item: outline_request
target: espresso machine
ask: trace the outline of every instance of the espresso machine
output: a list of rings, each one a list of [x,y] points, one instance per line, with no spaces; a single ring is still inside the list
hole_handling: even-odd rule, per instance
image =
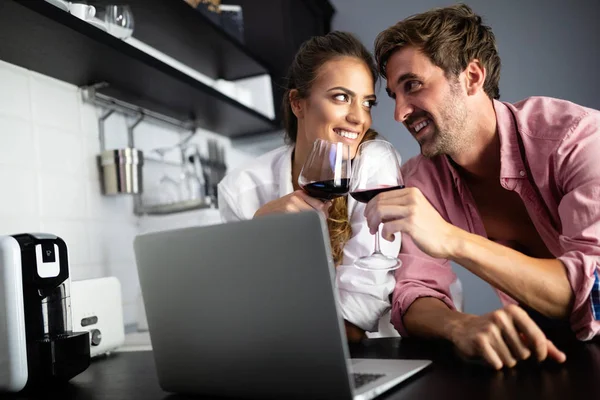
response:
[[[18,392],[24,388],[37,388],[61,382],[66,382],[86,369],[90,363],[90,341],[88,332],[72,332],[69,268],[67,246],[62,239],[54,235],[37,233],[0,236],[0,391]]]

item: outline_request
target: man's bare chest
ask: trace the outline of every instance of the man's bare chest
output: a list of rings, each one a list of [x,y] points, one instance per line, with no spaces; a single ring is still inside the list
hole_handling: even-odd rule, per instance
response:
[[[536,229],[520,196],[515,192],[507,190],[498,185],[470,186],[469,187],[488,237],[491,240],[500,242],[516,250],[533,257],[544,258],[553,257],[547,248]]]

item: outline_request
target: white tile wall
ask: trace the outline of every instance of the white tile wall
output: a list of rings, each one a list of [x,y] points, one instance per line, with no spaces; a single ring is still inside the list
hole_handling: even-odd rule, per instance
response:
[[[2,193],[0,209],[0,218],[5,217],[16,218],[23,217],[30,218],[39,216],[38,201],[39,194],[36,176],[36,172],[32,170],[23,169],[11,166],[2,166],[0,169],[0,186],[2,189]]]
[[[65,240],[69,248],[70,267],[72,279],[76,280],[115,275],[122,284],[125,324],[136,323],[140,291],[132,244],[135,235],[150,225],[140,226],[140,219],[133,216],[133,198],[126,196],[101,196],[95,156],[100,152],[97,118],[103,111],[81,101],[78,88],[60,81],[0,61],[0,189],[0,234],[10,234],[43,231],[56,234]],[[135,129],[135,145],[150,155],[152,148],[175,145],[185,134],[144,122]],[[106,122],[106,148],[117,148],[127,146],[126,128],[128,120],[123,115],[113,114]],[[231,169],[252,156],[238,150],[232,150],[228,139],[200,129],[193,140],[206,156],[206,138],[217,139],[227,150],[227,160]],[[161,168],[156,165],[145,174],[145,181],[149,187],[166,171],[178,177],[178,167]],[[214,223],[217,215],[211,210],[197,213],[192,217],[200,223]],[[186,218],[164,218],[164,229],[190,221]],[[165,156],[168,161],[177,162],[181,159],[175,151]],[[152,224],[159,227],[162,222],[153,217]]]
[[[27,119],[31,116],[31,106],[29,86],[29,76],[27,71],[3,62],[0,66],[0,82],[2,82],[2,90],[0,90],[0,113],[15,116]]]
[[[52,218],[62,218],[67,220],[82,219],[86,218],[86,196],[84,180],[82,177],[70,175],[65,173],[52,173],[43,169],[38,175],[40,183],[40,192],[39,196],[40,216]]]
[[[40,221],[38,217],[30,217],[24,216],[12,217],[8,217],[0,216],[0,235],[5,235],[21,233],[28,232],[40,232]],[[2,180],[0,177],[0,183]]]
[[[76,87],[54,79],[49,78],[40,74],[30,72],[29,77],[32,105],[33,118],[35,122],[51,126],[74,133],[80,134],[80,127],[79,104],[78,90]]]
[[[6,115],[0,114],[0,165],[11,165],[33,169],[35,168],[36,157],[35,154],[35,147],[33,144],[33,133],[31,124],[28,120]]]
[[[36,138],[39,164],[42,170],[52,173],[58,173],[80,177],[85,175],[88,169],[80,169],[84,161],[84,153],[85,149],[83,135],[56,128],[46,125],[35,125],[34,130]]]

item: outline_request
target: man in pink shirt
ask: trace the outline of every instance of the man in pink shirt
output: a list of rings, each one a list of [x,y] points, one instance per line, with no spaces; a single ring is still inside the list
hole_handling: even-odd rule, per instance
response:
[[[456,5],[413,16],[385,30],[376,38],[375,51],[381,74],[387,79],[387,92],[395,101],[395,119],[404,124],[420,145],[422,154],[410,160],[402,168],[407,189],[382,193],[367,205],[365,212],[372,234],[382,222],[382,234],[389,240],[396,231],[404,233],[400,258],[403,264],[396,274],[397,282],[393,297],[392,322],[403,336],[441,337],[450,340],[466,357],[483,357],[493,368],[513,367],[518,361],[532,357],[563,362],[567,357],[548,339],[553,329],[560,329],[582,340],[590,340],[600,333],[600,112],[558,99],[535,97],[513,104],[499,102],[500,62],[493,33],[467,5]],[[450,297],[449,286],[456,279],[449,262],[455,261],[492,285],[504,304],[503,308],[482,317],[456,311]]]

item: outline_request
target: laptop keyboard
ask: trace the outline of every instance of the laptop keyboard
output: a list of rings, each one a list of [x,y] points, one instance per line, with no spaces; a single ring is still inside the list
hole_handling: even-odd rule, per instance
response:
[[[384,376],[385,376],[385,374],[381,374],[361,373],[352,373],[352,374],[354,381],[354,388],[359,388]]]

